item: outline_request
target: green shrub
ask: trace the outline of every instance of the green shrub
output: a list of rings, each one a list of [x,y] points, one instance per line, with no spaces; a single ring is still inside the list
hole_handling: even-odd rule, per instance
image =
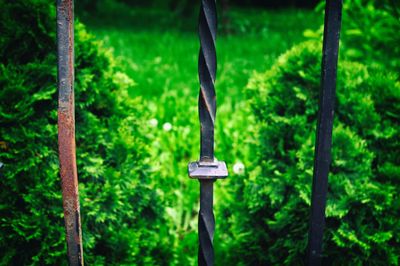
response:
[[[316,42],[306,42],[296,46],[279,58],[270,71],[253,76],[247,87],[258,128],[252,139],[255,144],[253,152],[255,166],[247,178],[237,181],[237,192],[234,207],[229,219],[232,240],[228,254],[231,263],[240,261],[243,265],[300,265],[304,260],[307,242],[313,166],[313,160],[320,80],[321,46]],[[398,190],[400,183],[400,85],[394,74],[372,71],[358,63],[341,61],[339,64],[337,94],[333,138],[332,164],[330,172],[324,243],[324,265],[398,265],[400,250],[400,224],[399,220],[400,200]]]
[[[400,2],[392,0],[383,0],[379,1],[371,0],[348,0],[343,2],[343,14],[341,36],[341,56],[346,59],[352,61],[362,62],[370,68],[378,68],[383,66],[388,69],[395,72],[400,71],[400,33]],[[323,32],[323,24],[317,31],[309,30],[305,30],[305,35],[313,39],[321,40]],[[316,9],[323,15],[325,1],[321,1],[321,4]]]
[[[1,191],[0,196],[0,249],[1,265],[66,265],[66,251],[57,148],[57,96],[56,79],[55,10],[54,1],[42,0],[0,1],[0,27],[2,33],[0,39],[0,161],[4,163],[3,176],[0,180]],[[77,23],[75,28],[76,68],[76,128],[77,156],[85,261],[90,265],[118,265],[125,264],[150,265],[168,261],[164,246],[158,235],[163,223],[161,204],[157,195],[150,185],[147,169],[147,141],[141,130],[143,109],[140,99],[132,100],[128,98],[127,91],[134,83],[126,75],[118,71],[113,58],[85,29],[82,24]]]
[[[400,12],[400,6],[398,1],[390,0],[383,0],[379,1],[371,0],[351,0],[344,2],[343,25],[342,37],[343,43],[342,50],[346,58],[360,62],[365,62],[369,65],[381,64],[395,71],[400,71]]]

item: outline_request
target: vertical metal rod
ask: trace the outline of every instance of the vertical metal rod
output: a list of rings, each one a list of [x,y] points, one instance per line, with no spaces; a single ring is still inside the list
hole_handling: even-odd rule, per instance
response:
[[[216,5],[215,0],[202,0],[201,5],[199,19],[199,33],[201,48],[200,46],[198,68],[200,84],[199,101],[199,117],[201,125],[201,151],[200,156],[202,161],[214,161],[214,125],[216,113],[216,96],[214,83],[215,83],[217,63],[216,60],[216,48],[215,43],[216,39],[217,23]]]
[[[199,239],[198,261],[198,265],[213,265],[214,261],[213,239],[214,235],[215,225],[215,220],[213,212],[213,186],[214,180],[200,180],[200,208],[198,221]]]
[[[200,161],[207,162],[214,162],[214,125],[216,113],[216,96],[214,84],[215,83],[217,63],[216,60],[216,49],[215,44],[217,28],[217,12],[215,0],[202,0],[199,17],[199,34],[201,47],[200,47],[198,68],[200,84],[199,101],[199,117],[201,125],[201,134]],[[214,259],[213,240],[215,225],[213,210],[213,184],[214,180],[200,180],[200,205],[198,229],[199,237],[198,265],[213,265]]]
[[[70,265],[83,265],[83,253],[79,202],[77,168],[76,164],[75,141],[75,125],[74,102],[74,11],[73,0],[57,0],[57,37],[58,59],[58,87],[59,95],[58,118],[58,133],[60,172],[62,184],[62,188],[64,215],[66,234],[68,256]]]
[[[322,255],[323,233],[325,225],[325,213],[326,199],[328,187],[328,177],[331,160],[332,128],[333,130],[334,109],[336,85],[337,69],[342,9],[342,0],[327,0],[325,10],[324,36],[321,81],[321,89],[320,93],[316,143],[315,148],[314,169],[312,189],[312,197],[310,223],[308,247],[308,266],[321,265],[322,259]]]

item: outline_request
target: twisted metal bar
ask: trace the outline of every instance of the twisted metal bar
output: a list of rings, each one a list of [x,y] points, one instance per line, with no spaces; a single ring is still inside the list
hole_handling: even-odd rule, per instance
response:
[[[201,5],[199,19],[199,34],[201,47],[200,48],[198,70],[200,83],[199,104],[199,115],[201,126],[201,150],[200,157],[202,161],[214,161],[214,125],[216,113],[216,96],[214,84],[215,83],[217,63],[216,60],[216,49],[215,45],[217,26],[216,4],[214,0],[202,0]]]
[[[70,265],[83,265],[83,257],[82,240],[80,216],[76,159],[75,146],[75,126],[74,103],[74,27],[73,0],[57,0],[57,36],[58,58],[58,84],[59,96],[58,119],[58,132],[60,171],[62,184],[62,188],[64,215],[68,255]]]
[[[214,162],[214,127],[216,112],[216,95],[214,86],[216,75],[216,49],[215,44],[217,27],[216,0],[202,0],[199,17],[199,33],[201,48],[200,46],[198,69],[200,83],[199,104],[199,117],[201,125],[201,134],[200,161],[207,162]],[[214,180],[200,180],[200,206],[198,226],[199,241],[198,260],[198,265],[213,265],[214,261],[213,238],[214,236],[215,222],[213,211],[213,186]]]
[[[213,265],[214,261],[213,238],[214,237],[215,221],[213,211],[213,186],[214,180],[200,180],[200,208],[198,221],[199,239],[198,261],[198,265],[202,266],[205,265]]]
[[[323,48],[322,71],[321,87],[319,105],[319,113],[317,131],[317,138],[315,147],[314,172],[312,190],[312,198],[310,224],[308,248],[308,265],[313,266],[321,265],[322,259],[322,255],[323,233],[325,225],[325,214],[326,198],[328,186],[328,180],[329,168],[331,160],[331,150],[334,109],[338,58],[342,8],[342,0],[326,0],[325,16],[324,41]]]

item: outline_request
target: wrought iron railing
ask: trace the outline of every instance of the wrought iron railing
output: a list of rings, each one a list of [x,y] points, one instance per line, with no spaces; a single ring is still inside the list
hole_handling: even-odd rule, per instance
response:
[[[200,158],[199,162],[189,163],[189,177],[199,179],[200,183],[200,208],[198,222],[198,232],[199,238],[198,261],[198,265],[213,265],[214,259],[213,241],[215,226],[215,221],[213,211],[213,184],[216,179],[228,177],[227,167],[225,163],[216,161],[214,157],[214,127],[216,116],[216,99],[215,84],[217,64],[216,51],[217,13],[216,1],[202,0],[200,9],[199,20],[199,27],[200,47],[198,69],[200,83],[199,102],[199,115],[201,127]]]
[[[214,265],[213,239],[215,226],[213,210],[213,185],[215,180],[227,177],[228,173],[226,163],[216,161],[214,157],[214,126],[216,115],[216,97],[215,84],[217,65],[216,49],[217,15],[216,0],[201,0],[199,23],[200,48],[198,73],[200,82],[199,103],[199,115],[201,127],[200,161],[189,163],[188,169],[190,177],[200,181],[200,205],[198,229],[199,238],[198,265]],[[62,183],[63,203],[68,255],[70,265],[83,265],[83,255],[78,188],[75,148],[74,87],[74,36],[73,32],[74,18],[73,0],[57,0],[57,23],[59,104],[58,115],[60,172]],[[341,22],[342,0],[326,0],[320,99],[319,104],[319,114],[317,126],[317,137],[315,147],[314,169],[308,250],[308,265],[321,265],[323,236],[325,221],[325,210],[331,152],[332,135],[339,41]]]

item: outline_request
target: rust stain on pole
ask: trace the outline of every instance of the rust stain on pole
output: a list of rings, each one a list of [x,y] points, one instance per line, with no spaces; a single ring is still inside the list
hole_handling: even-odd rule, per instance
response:
[[[62,184],[62,188],[64,215],[69,263],[71,265],[83,265],[83,253],[80,214],[77,171],[76,160],[75,137],[74,93],[74,29],[73,0],[57,0],[57,36],[58,58],[58,86],[59,96],[58,119],[58,132],[60,171]]]

